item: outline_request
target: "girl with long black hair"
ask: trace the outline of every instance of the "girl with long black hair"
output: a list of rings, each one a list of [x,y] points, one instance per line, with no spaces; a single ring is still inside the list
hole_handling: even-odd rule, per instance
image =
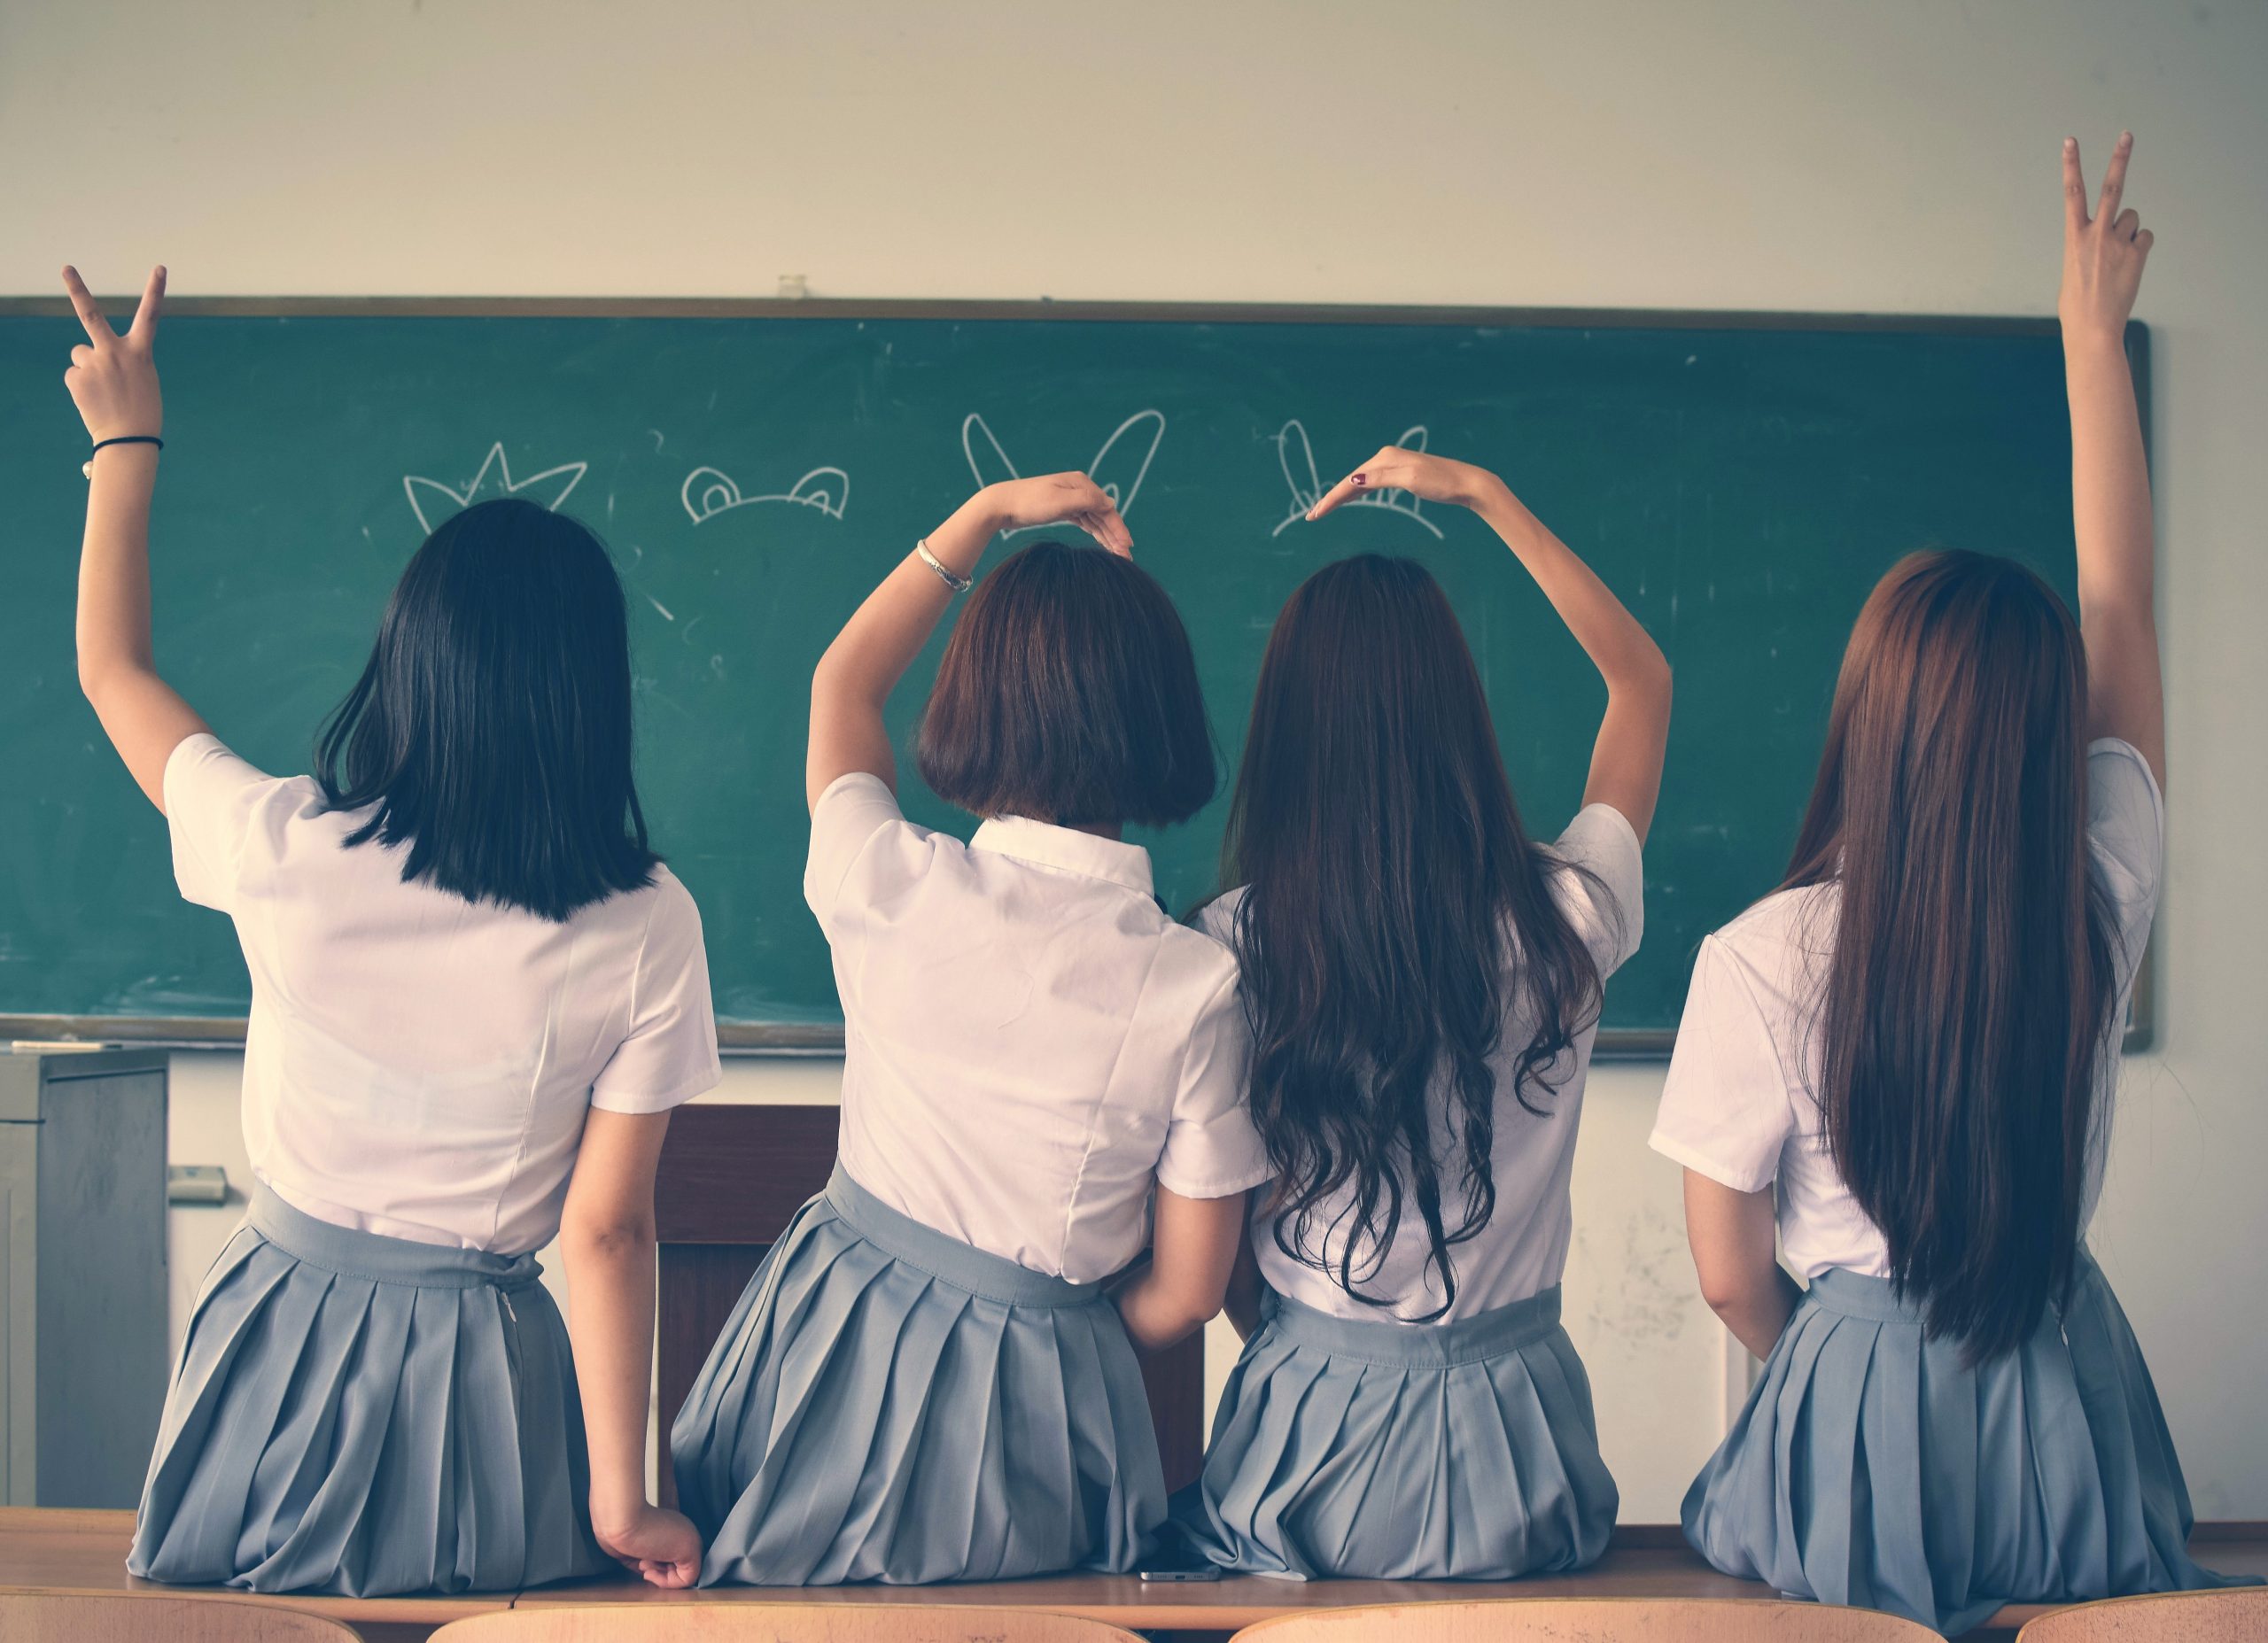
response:
[[[2185,1550],[2192,1517],[2179,1462],[2134,1336],[2083,1241],[2103,1167],[2120,1025],[2155,912],[2163,868],[2164,734],[2149,485],[2123,334],[2153,237],[2121,204],[2132,137],[2121,137],[2090,219],[2076,142],[2064,144],[2065,253],[2060,304],[2071,419],[2079,619],[2022,565],[1969,551],[1915,554],[1888,572],[1860,612],[1843,662],[1811,806],[1782,887],[1703,943],[1652,1144],[1685,1166],[1689,1234],[1705,1297],[1765,1368],[1732,1430],[1685,1499],[1686,1535],[1717,1568],[1825,1601],[1888,1608],[1959,1635],[2008,1601],[2070,1601],[2216,1584]]]
[[[1601,670],[1609,694],[1581,811],[1550,845],[1531,841],[1516,808],[1477,668],[1443,591],[1416,562],[1365,555],[1325,567],[1293,593],[1266,650],[1223,851],[1223,895],[1199,919],[1237,954],[1254,1043],[1247,1098],[1277,1176],[1255,1198],[1231,1307],[1247,1343],[1221,1402],[1192,1526],[1208,1557],[1231,1569],[1308,1576],[1502,1578],[1588,1564],[1605,1548],[1618,1496],[1599,1453],[1586,1374],[1558,1321],[1558,1286],[1571,1235],[1569,1181],[1586,1073],[1606,979],[1637,948],[1642,921],[1641,847],[1658,794],[1669,716],[1670,671],[1658,648],[1597,577],[1489,472],[1437,457],[1389,447],[1323,497],[1309,518],[1382,487],[1474,509],[1503,539]]]
[[[701,926],[692,898],[652,852],[632,778],[631,677],[623,592],[605,550],[585,526],[519,500],[480,503],[440,523],[411,559],[390,601],[367,666],[322,735],[313,775],[271,777],[227,748],[159,671],[151,648],[149,532],[163,414],[153,351],[165,281],[155,269],[129,332],[116,334],[74,271],[65,282],[88,336],[65,379],[94,442],[76,626],[83,690],[133,779],[166,817],[181,894],[231,917],[252,976],[242,1107],[254,1182],[245,1221],[204,1280],[175,1371],[128,1565],[160,1581],[350,1596],[519,1588],[627,1564],[659,1585],[690,1585],[701,1550],[691,1523],[649,1500],[644,1453],[655,1300],[654,1173],[670,1110],[720,1078]],[[572,1338],[540,1282],[535,1253],[558,1236],[573,1296]]]

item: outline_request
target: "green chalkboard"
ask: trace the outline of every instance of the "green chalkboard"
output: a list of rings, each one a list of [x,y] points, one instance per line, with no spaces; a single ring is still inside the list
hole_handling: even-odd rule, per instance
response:
[[[1386,442],[1404,438],[1493,466],[1595,566],[1660,639],[1678,674],[1673,750],[1649,853],[1645,949],[1611,987],[1605,1020],[1625,1049],[1674,1027],[1697,941],[1775,881],[1806,793],[1838,651],[1867,587],[1899,554],[1934,543],[2008,552],[2070,587],[2068,444],[2057,340],[2046,322],[1487,313],[719,305],[599,314],[531,304],[491,313],[367,304],[236,313],[212,303],[170,315],[160,345],[169,415],[153,546],[158,648],[166,670],[228,741],[270,771],[304,770],[315,725],[358,671],[387,591],[425,529],[466,498],[516,489],[587,519],[613,546],[633,602],[643,793],[658,844],[703,907],[719,1016],[741,1043],[825,1044],[840,1023],[825,947],[800,898],[806,679],[819,650],[871,585],[982,477],[1090,465],[1119,491],[1140,557],[1174,593],[1192,631],[1224,759],[1232,770],[1268,626],[1290,588],[1327,560],[1366,548],[1418,556],[1441,577],[1480,659],[1530,828],[1548,838],[1575,809],[1604,691],[1516,563],[1475,521],[1448,509],[1357,506],[1315,526],[1292,522],[1300,499]],[[58,381],[74,331],[58,305],[0,314],[0,435],[11,517],[0,640],[10,681],[0,713],[0,1018],[155,1036],[228,1034],[249,988],[229,926],[174,895],[162,819],[136,795],[75,688],[70,631],[84,439]],[[1211,890],[1222,802],[1186,828],[1151,837],[1161,895],[1179,911]],[[972,824],[922,792],[906,761],[900,778],[913,818],[964,833]],[[893,728],[905,746],[936,647],[894,702]]]

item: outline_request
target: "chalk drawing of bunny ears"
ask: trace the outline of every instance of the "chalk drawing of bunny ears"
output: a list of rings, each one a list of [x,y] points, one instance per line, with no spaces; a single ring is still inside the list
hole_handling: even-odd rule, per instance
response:
[[[1124,516],[1131,508],[1166,430],[1165,417],[1158,409],[1144,409],[1127,417],[1102,444],[1086,471]],[[962,431],[964,453],[979,485],[1021,477],[980,414],[971,413],[965,418]],[[1052,528],[1032,525],[1022,530]]]
[[[850,478],[844,470],[829,465],[807,471],[787,492],[743,496],[734,480],[716,468],[703,466],[687,474],[680,491],[681,501],[695,526],[731,509],[764,503],[789,503],[814,508],[831,518],[841,520],[846,512]]]
[[[1276,437],[1283,472],[1291,492],[1290,510],[1270,534],[1277,536],[1301,521],[1324,494],[1307,432],[1300,421],[1289,420]],[[1341,506],[1379,508],[1406,515],[1441,539],[1443,534],[1440,527],[1422,514],[1420,499],[1405,492],[1386,489],[1353,495]],[[1408,450],[1424,452],[1428,431],[1422,424],[1407,429],[1394,444]]]
[[[526,493],[526,499],[553,511],[561,507],[586,472],[586,461],[564,463],[515,482],[512,477],[502,442],[493,445],[473,478],[461,491],[432,479],[418,476],[404,476],[405,492],[421,526],[427,533],[476,500]]]

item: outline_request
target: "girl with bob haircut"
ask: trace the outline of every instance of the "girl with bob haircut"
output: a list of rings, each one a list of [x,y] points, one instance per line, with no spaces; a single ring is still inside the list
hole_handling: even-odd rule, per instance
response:
[[[905,557],[850,618],[814,671],[806,783],[812,823],[804,893],[829,941],[847,1025],[839,1162],[828,1189],[804,1206],[750,1282],[673,1426],[678,1496],[710,1542],[701,1580],[779,1585],[1002,1579],[1083,1567],[1126,1571],[1165,1514],[1161,1468],[1136,1352],[1169,1345],[1220,1308],[1247,1191],[1270,1171],[1240,1104],[1245,1045],[1231,956],[1166,915],[1153,895],[1147,852],[1121,839],[1122,825],[1184,821],[1213,794],[1216,769],[1190,647],[1170,601],[1130,559],[1130,539],[1110,499],[1083,474],[1063,474],[986,487]],[[919,735],[919,768],[935,792],[983,819],[968,843],[908,823],[899,811],[884,703],[997,533],[1069,519],[1101,549],[1040,544],[1009,558],[978,586],[947,645]],[[1103,1283],[1135,1262],[1147,1238],[1151,1262],[1108,1297]]]
[[[1269,640],[1223,853],[1223,895],[1200,919],[1238,956],[1253,1042],[1248,1102],[1277,1179],[1256,1200],[1230,1308],[1246,1345],[1222,1398],[1191,1527],[1206,1557],[1231,1570],[1308,1577],[1503,1578],[1589,1564],[1605,1549],[1619,1498],[1599,1453],[1587,1375],[1559,1321],[1559,1286],[1573,1228],[1568,1181],[1605,978],[1637,949],[1643,915],[1641,846],[1658,797],[1670,710],[1670,671],[1659,650],[1601,581],[1490,472],[1389,447],[1322,498],[1309,519],[1382,486],[1474,509],[1503,539],[1602,672],[1608,694],[1581,811],[1550,845],[1534,843],[1521,825],[1477,668],[1443,591],[1417,562],[1366,554],[1325,567],[1293,593]]]
[[[1689,1236],[1705,1298],[1765,1368],[1735,1425],[1684,1500],[1687,1538],[1718,1569],[1823,1601],[1887,1608],[1958,1636],[2008,1602],[2066,1602],[2218,1584],[2186,1554],[2191,1505],[2148,1369],[2122,1310],[2083,1242],[2103,1171],[2120,1027],[2161,891],[2164,744],[2149,486],[2123,334],[2153,237],[2121,204],[2132,137],[2120,138],[2091,221],[2075,141],[2063,145],[2067,226],[2061,300],[2072,438],[2079,621],[2036,575],[2009,561],[1965,551],[1915,554],[1890,570],[1861,609],[1842,665],[1812,801],[1783,887],[1703,942],[1651,1144],[1684,1166]]]
[[[165,272],[154,270],[130,331],[115,334],[74,271],[64,281],[87,332],[66,381],[95,442],[80,586],[77,651],[83,689],[133,778],[166,816],[182,895],[231,916],[252,979],[242,1104],[255,1181],[245,1221],[205,1278],[175,1368],[128,1564],[136,1577],[345,1596],[521,1588],[629,1564],[659,1585],[689,1585],[701,1551],[689,1523],[648,1502],[643,1464],[654,1300],[653,1182],[669,1109],[719,1081],[704,951],[695,903],[650,849],[632,779],[630,669],[622,591],[603,548],[584,526],[518,500],[480,503],[442,523],[413,556],[389,604],[366,669],[323,733],[315,776],[269,777],[229,750],[161,677],[152,659],[148,539],[163,407],[153,358]],[[558,1236],[574,1293],[571,1345],[533,1255]]]

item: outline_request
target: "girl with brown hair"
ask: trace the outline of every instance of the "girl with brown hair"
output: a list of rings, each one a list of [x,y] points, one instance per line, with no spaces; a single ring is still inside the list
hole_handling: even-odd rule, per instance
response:
[[[2123,333],[2153,236],[2120,204],[2132,138],[2121,137],[2091,220],[2074,141],[2064,145],[2067,233],[2061,304],[2072,428],[2078,621],[2036,575],[2010,561],[1968,552],[1915,554],[1890,570],[1862,609],[1845,657],[1812,803],[1783,887],[1703,943],[1652,1144],[1685,1166],[1689,1234],[1705,1297],[1765,1368],[1732,1430],[1685,1499],[1686,1535],[1717,1568],[1825,1601],[1889,1608],[1957,1635],[2010,1601],[2069,1601],[2215,1584],[2184,1549],[2192,1517],[2179,1464],[2134,1336],[2083,1241],[2102,1170],[2120,1026],[2157,904],[2163,864],[2163,708],[2155,618],[2150,492]]]

